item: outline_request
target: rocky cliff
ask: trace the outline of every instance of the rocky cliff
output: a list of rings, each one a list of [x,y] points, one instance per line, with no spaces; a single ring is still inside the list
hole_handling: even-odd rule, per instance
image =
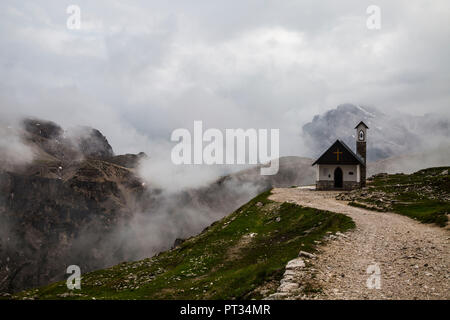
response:
[[[2,226],[0,231],[0,291],[11,291],[39,285],[62,278],[68,265],[76,264],[86,271],[104,266],[111,253],[100,251],[98,245],[102,240],[102,235],[107,234],[118,222],[131,216],[144,191],[142,183],[130,167],[136,166],[132,161],[115,163],[117,158],[107,140],[98,130],[86,127],[77,128],[72,136],[55,123],[34,119],[25,119],[19,133],[24,143],[33,150],[33,159],[30,163],[17,165],[9,163],[0,170],[0,221]],[[117,260],[122,258],[120,252],[115,252]]]

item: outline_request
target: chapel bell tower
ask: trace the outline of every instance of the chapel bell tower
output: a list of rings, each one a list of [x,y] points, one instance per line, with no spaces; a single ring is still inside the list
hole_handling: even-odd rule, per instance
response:
[[[365,187],[366,183],[366,162],[367,156],[366,151],[366,147],[367,129],[369,129],[367,125],[362,121],[355,127],[356,131],[356,153],[362,158],[364,162],[364,166],[361,166],[360,175],[361,187]]]

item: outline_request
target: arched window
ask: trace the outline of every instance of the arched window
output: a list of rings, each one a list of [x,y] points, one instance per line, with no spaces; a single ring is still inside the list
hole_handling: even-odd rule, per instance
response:
[[[365,131],[361,130],[359,132],[359,139],[360,141],[364,141],[364,132]]]

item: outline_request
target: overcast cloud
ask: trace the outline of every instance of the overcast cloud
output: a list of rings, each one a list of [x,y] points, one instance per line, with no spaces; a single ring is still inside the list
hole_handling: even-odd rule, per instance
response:
[[[301,126],[316,114],[346,102],[374,106],[386,112],[397,111],[419,114],[430,112],[449,114],[450,98],[450,1],[334,1],[279,1],[126,1],[60,1],[2,1],[0,12],[0,105],[2,118],[31,115],[55,121],[64,126],[80,124],[96,127],[108,138],[116,153],[144,151],[154,156],[156,151],[170,157],[166,152],[171,131],[181,126],[192,130],[193,120],[203,120],[204,128],[280,128],[281,155],[307,155],[301,140]],[[381,8],[381,30],[366,29],[367,7],[373,3]],[[66,7],[76,3],[81,9],[81,30],[68,30]]]

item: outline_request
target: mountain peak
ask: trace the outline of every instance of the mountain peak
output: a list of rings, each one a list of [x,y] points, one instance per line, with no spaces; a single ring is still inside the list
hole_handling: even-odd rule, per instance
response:
[[[368,146],[367,151],[368,160],[373,161],[403,154],[422,151],[431,148],[436,147],[433,143],[437,144],[448,139],[450,124],[450,120],[444,116],[432,115],[418,116],[403,114],[393,116],[384,114],[374,107],[361,106],[345,103],[320,115],[315,115],[312,121],[302,127],[306,143],[312,151],[312,156],[317,156],[327,148],[337,139],[341,139],[352,148],[355,144],[354,126],[362,121],[370,127],[367,142]]]

